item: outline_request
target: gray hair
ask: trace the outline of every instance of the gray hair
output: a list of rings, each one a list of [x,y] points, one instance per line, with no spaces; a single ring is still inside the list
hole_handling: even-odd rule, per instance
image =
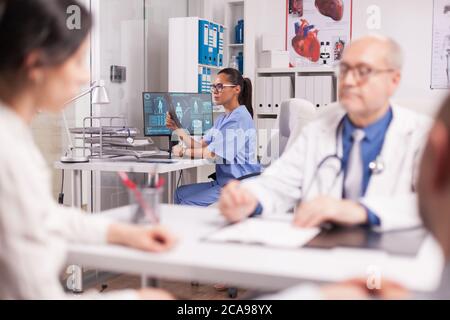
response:
[[[362,40],[373,40],[382,43],[386,45],[387,53],[385,58],[387,65],[391,68],[395,70],[401,71],[403,67],[404,62],[404,58],[403,49],[397,41],[390,37],[378,34],[369,34],[358,39],[355,41]]]

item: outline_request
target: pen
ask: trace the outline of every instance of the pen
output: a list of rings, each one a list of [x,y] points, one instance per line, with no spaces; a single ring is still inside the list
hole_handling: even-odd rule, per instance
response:
[[[159,222],[157,217],[156,216],[153,211],[144,200],[142,196],[142,194],[134,182],[130,180],[127,174],[123,172],[118,172],[119,177],[120,177],[122,182],[129,190],[133,191],[133,193],[138,204],[144,211],[145,215],[151,219],[154,223],[158,223]]]

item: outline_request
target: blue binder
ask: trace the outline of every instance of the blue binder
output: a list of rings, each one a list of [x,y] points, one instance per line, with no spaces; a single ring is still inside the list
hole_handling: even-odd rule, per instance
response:
[[[208,65],[214,65],[214,49],[215,45],[214,41],[215,39],[214,28],[214,24],[210,22],[209,24],[209,28],[208,47]]]
[[[221,67],[224,65],[223,59],[224,55],[224,28],[223,26],[219,26],[219,33],[218,42],[219,40],[218,49],[219,53],[218,58],[218,66]]]
[[[218,66],[219,64],[219,58],[218,60],[219,52],[219,25],[217,24],[213,24],[213,30],[212,28],[213,34],[213,44],[212,42],[213,48],[213,54],[212,65],[214,66]]]
[[[205,89],[204,93],[210,93],[211,87],[211,78],[212,70],[208,68],[206,71],[206,78]]]
[[[210,93],[211,83],[211,69],[204,67],[199,67],[198,82],[198,92],[201,93]]]
[[[210,34],[209,29],[209,22],[205,20],[199,20],[199,64],[208,64],[209,56],[208,50],[209,44],[209,38]]]
[[[201,93],[202,93],[203,87],[203,69],[204,68],[200,67],[198,69],[198,92]]]

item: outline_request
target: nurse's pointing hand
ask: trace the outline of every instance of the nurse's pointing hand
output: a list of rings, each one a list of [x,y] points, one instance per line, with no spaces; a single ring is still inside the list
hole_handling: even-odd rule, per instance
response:
[[[367,223],[367,213],[365,208],[358,203],[348,200],[343,200],[325,196],[321,196],[311,201],[302,203],[297,209],[295,215],[294,224],[300,227],[307,228],[318,227],[323,223],[330,222],[345,226],[352,226],[361,225]]]
[[[252,193],[245,189],[240,187],[240,181],[232,181],[225,186],[222,190],[221,195],[219,201],[219,208],[221,212],[228,221],[233,222],[238,222],[246,218],[253,213],[256,208],[258,204],[256,197],[254,197]]]

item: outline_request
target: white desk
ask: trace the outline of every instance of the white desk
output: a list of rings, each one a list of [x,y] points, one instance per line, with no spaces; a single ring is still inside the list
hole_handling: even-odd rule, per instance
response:
[[[72,202],[74,207],[81,207],[81,171],[102,172],[124,172],[147,173],[161,174],[168,173],[169,175],[168,184],[167,188],[169,201],[172,201],[173,197],[174,177],[174,173],[181,170],[195,168],[210,164],[209,160],[203,159],[190,160],[184,159],[174,159],[175,163],[142,163],[130,161],[131,162],[109,160],[103,161],[99,161],[97,160],[86,163],[65,164],[58,161],[54,163],[54,168],[62,170],[72,171],[73,175],[72,180]]]
[[[287,250],[247,245],[209,243],[199,240],[204,236],[216,230],[226,223],[216,209],[162,205],[162,224],[167,226],[181,238],[178,246],[170,252],[161,254],[154,254],[112,245],[99,246],[81,245],[70,245],[68,262],[121,273],[145,275],[151,277],[208,283],[224,282],[230,285],[253,289],[277,290],[289,287],[305,280],[320,281],[339,281],[354,277],[366,277],[372,266],[376,266],[384,277],[396,280],[413,290],[424,291],[432,291],[438,285],[442,268],[441,255],[435,244],[429,239],[425,241],[416,257],[400,256],[391,256],[380,251],[336,248],[332,250],[310,249]],[[106,212],[114,219],[126,221],[131,214],[131,207],[125,207]]]

